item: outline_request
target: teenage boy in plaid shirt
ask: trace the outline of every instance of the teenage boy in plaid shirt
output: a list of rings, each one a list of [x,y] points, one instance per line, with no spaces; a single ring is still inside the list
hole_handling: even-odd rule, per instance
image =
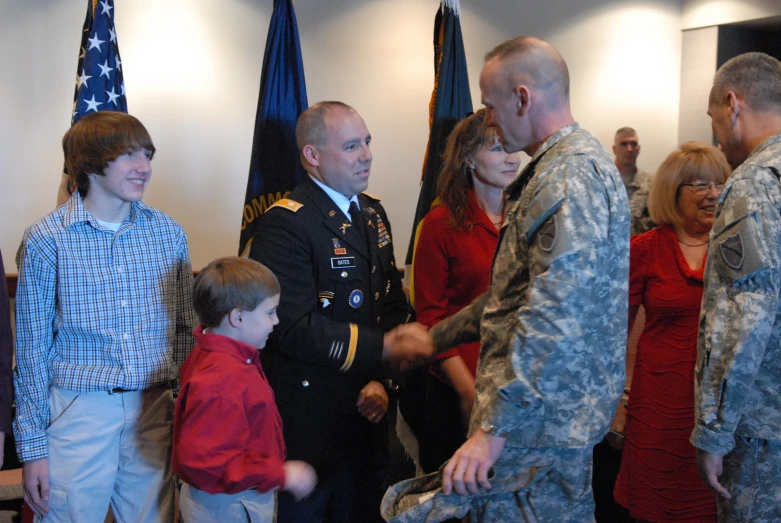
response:
[[[150,162],[156,149],[147,131],[137,119],[124,113],[104,111],[87,115],[68,130],[63,138],[64,162],[77,189],[66,204],[26,229],[17,257],[19,279],[16,299],[17,321],[17,416],[14,426],[18,454],[23,462],[25,499],[34,511],[48,521],[103,521],[110,504],[118,522],[173,521],[174,485],[170,469],[173,398],[170,386],[193,343],[194,318],[190,304],[192,273],[185,232],[171,217],[140,202],[152,174]]]

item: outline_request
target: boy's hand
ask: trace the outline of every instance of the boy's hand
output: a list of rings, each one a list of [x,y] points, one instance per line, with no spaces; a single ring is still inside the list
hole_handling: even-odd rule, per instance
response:
[[[49,479],[49,467],[48,458],[43,458],[23,463],[23,481],[24,499],[36,514],[40,516],[46,516],[49,511],[48,503],[50,498]]]
[[[312,493],[317,483],[317,476],[313,467],[307,463],[302,461],[293,460],[284,462],[283,466],[285,477],[285,486],[284,490],[292,494],[296,501],[300,501]]]
[[[368,420],[373,423],[377,423],[383,418],[387,411],[389,400],[387,393],[382,384],[376,381],[370,381],[361,391],[357,403],[359,413]]]

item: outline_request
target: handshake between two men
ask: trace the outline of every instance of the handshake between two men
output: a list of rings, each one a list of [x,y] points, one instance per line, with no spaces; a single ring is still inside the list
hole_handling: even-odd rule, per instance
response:
[[[436,349],[431,336],[425,326],[417,322],[415,323],[403,324],[387,332],[384,337],[383,351],[382,356],[383,361],[388,362],[397,367],[403,372],[416,366],[428,363],[434,360]]]

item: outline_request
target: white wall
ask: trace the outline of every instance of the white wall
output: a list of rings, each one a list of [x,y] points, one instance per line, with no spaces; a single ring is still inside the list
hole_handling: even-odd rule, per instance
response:
[[[781,15],[781,2],[777,0],[683,0],[682,26],[684,30],[710,26],[727,24]]]
[[[153,180],[144,200],[180,220],[188,234],[194,267],[199,268],[216,256],[236,253],[250,153],[262,60],[272,0],[117,0],[115,13],[130,111],[146,124],[157,146]],[[629,124],[638,129],[643,147],[640,165],[653,170],[677,144],[681,37],[681,0],[620,1],[616,0],[550,0],[532,3],[509,0],[461,0],[462,22],[474,104],[479,107],[478,78],[484,53],[503,40],[525,33],[546,38],[559,48],[571,68],[573,108],[577,119],[608,145],[616,128]],[[433,80],[432,26],[439,0],[296,0],[309,102],[337,98],[353,105],[364,117],[373,136],[374,165],[370,191],[382,197],[393,224],[397,258],[404,258],[416,202],[421,166],[428,133],[428,106]],[[59,143],[69,123],[80,31],[86,8],[86,0],[0,0],[0,194],[0,245],[8,272],[15,272],[14,256],[24,228],[53,208],[62,161]]]

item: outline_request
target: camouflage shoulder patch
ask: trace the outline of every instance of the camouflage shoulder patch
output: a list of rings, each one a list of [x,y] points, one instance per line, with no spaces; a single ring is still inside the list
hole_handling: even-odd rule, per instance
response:
[[[718,232],[712,236],[712,244],[719,248],[713,253],[718,256],[714,267],[723,281],[734,283],[771,266],[771,259],[762,236],[762,228],[758,226],[757,221],[762,219],[761,215],[751,211],[751,206],[740,208],[734,205],[730,212],[724,212],[713,226]]]
[[[742,237],[740,232],[727,237],[718,244],[724,261],[729,267],[735,270],[739,270],[743,264],[744,258],[744,247]]]
[[[360,193],[366,196],[372,200],[376,201],[380,201],[380,198],[376,196],[366,192],[364,192]]]
[[[557,237],[557,218],[555,214],[547,219],[540,227],[537,232],[537,237],[538,243],[541,249],[546,252],[550,252],[555,248]]]
[[[281,199],[277,201],[270,207],[266,210],[270,210],[276,207],[281,207],[293,212],[297,212],[301,208],[303,207],[303,204],[290,199]]]

